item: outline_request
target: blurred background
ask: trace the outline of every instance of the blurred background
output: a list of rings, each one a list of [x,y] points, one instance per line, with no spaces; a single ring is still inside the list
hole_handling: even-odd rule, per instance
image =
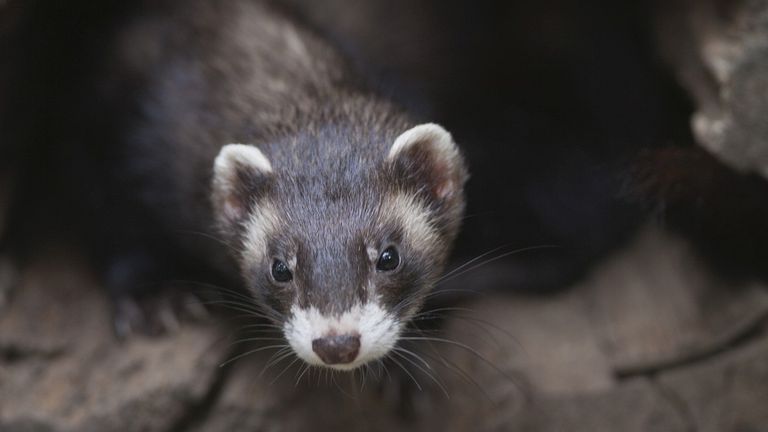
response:
[[[464,0],[276,0],[340,49],[370,86],[423,119],[443,124],[461,145],[470,166],[467,217],[454,254],[456,266],[499,246],[516,249],[550,246],[502,257],[454,277],[446,288],[470,288],[477,293],[451,301],[452,310],[438,311],[442,336],[456,343],[433,348],[430,373],[416,366],[406,381],[386,376],[313,376],[312,386],[296,385],[293,371],[279,379],[261,372],[268,357],[217,367],[232,354],[219,319],[184,325],[174,335],[117,342],[110,329],[109,308],[81,243],[89,234],[78,200],[82,152],[118,119],[105,117],[103,108],[131,95],[131,84],[109,87],[131,73],[107,61],[121,30],[155,8],[184,7],[180,0],[117,2],[7,0],[0,3],[0,430],[7,431],[493,430],[532,431],[768,431],[768,289],[765,282],[768,253],[768,121],[768,2],[760,0],[579,1],[557,0],[468,1]]]

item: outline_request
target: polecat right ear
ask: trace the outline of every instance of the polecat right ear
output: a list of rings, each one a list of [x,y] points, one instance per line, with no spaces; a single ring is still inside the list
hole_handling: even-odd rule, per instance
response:
[[[215,216],[219,222],[228,225],[242,222],[247,215],[251,205],[266,193],[271,182],[272,176],[272,166],[264,154],[255,146],[239,144],[230,144],[223,147],[214,162],[212,191]]]
[[[464,184],[467,178],[466,170],[463,159],[450,134],[443,128],[437,124],[429,123],[416,126],[404,132],[396,139],[389,152],[387,159],[394,171],[395,179],[406,187],[420,193],[426,193],[430,201],[438,207],[461,199]]]

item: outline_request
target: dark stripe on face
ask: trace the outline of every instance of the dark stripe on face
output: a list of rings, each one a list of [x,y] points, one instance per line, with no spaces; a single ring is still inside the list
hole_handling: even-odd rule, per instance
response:
[[[349,262],[353,263],[352,272],[352,277],[355,282],[356,295],[361,304],[367,304],[369,297],[369,275],[371,271],[371,267],[367,251],[368,247],[362,235],[357,235],[354,241],[355,247],[350,248]]]

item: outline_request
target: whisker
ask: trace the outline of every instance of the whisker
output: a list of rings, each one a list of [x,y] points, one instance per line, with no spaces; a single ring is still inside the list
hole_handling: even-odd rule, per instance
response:
[[[271,316],[264,313],[264,311],[256,309],[256,306],[244,304],[239,302],[228,300],[216,300],[202,303],[206,305],[220,306],[224,308],[241,312],[248,314],[247,316],[251,318],[256,317],[271,320],[280,321],[282,317]]]
[[[424,352],[424,355],[433,360],[438,361],[461,378],[466,382],[476,387],[489,401],[494,401],[487,392],[484,387],[477,382],[472,376],[457,365],[443,356],[433,347],[433,352],[438,358]]]
[[[233,315],[224,317],[226,321],[234,323],[240,323],[236,325],[240,328],[244,328],[245,324],[241,324],[243,319],[248,319],[250,323],[256,318],[256,323],[260,324],[267,323],[272,323],[275,321],[272,318],[263,316],[257,316],[250,312],[245,311],[231,308],[226,309],[242,312],[244,312],[244,314]],[[278,333],[282,327],[278,326],[278,329],[273,330]]]
[[[245,303],[241,301],[231,300],[212,300],[203,302],[204,305],[209,306],[234,306],[240,308],[239,310],[244,312],[251,313],[263,314],[263,312],[258,309],[257,305],[253,304]]]
[[[475,295],[479,295],[477,296],[484,294],[481,291],[472,289],[448,288],[438,288],[431,291],[424,296],[425,299],[431,298],[440,295],[454,293],[470,294]]]
[[[279,363],[283,359],[291,355],[291,348],[284,348],[272,354],[258,375],[258,378],[261,378],[268,369],[274,364]]]
[[[397,359],[391,356],[387,357],[391,360],[397,365],[412,379],[414,383],[420,391],[424,391],[423,390],[421,386],[416,379],[411,373],[411,372],[406,369]]]
[[[379,365],[379,370],[381,374],[386,373],[387,375],[388,381],[391,382],[392,378],[390,373],[383,359],[382,360],[381,358],[377,360],[378,367]]]
[[[287,371],[298,361],[300,361],[300,357],[297,357],[285,367],[269,384],[270,386],[272,385]]]
[[[241,335],[254,335],[252,334],[269,336],[280,337],[284,338],[279,330],[270,328],[259,328],[245,329],[241,328],[236,332]]]
[[[330,375],[332,384],[345,396],[353,400],[358,400],[355,396],[344,390],[336,380],[337,375],[335,370],[331,370]]]
[[[500,348],[504,345],[501,342],[491,334],[489,330],[473,322],[467,323],[474,328],[480,329],[480,332],[473,332],[473,329],[460,328],[452,330],[452,335],[455,336],[463,335],[471,338],[475,341],[483,341],[483,343]],[[417,330],[413,329],[409,329],[409,331],[402,334],[404,336],[433,336],[440,337],[445,335],[445,331],[442,329],[421,329]]]
[[[253,337],[255,338],[250,338],[240,339],[233,342],[228,346],[231,346],[248,342],[263,341],[285,341],[285,339],[283,338],[271,338],[257,337]]]
[[[460,272],[451,274],[438,279],[436,285],[453,279],[491,263],[515,254],[533,250],[553,248],[558,248],[561,246],[551,245],[541,245],[539,246],[534,246],[515,250],[501,254],[472,266]]]
[[[232,251],[238,254],[241,252],[223,239],[217,237],[208,233],[198,231],[190,230],[178,230],[177,228],[176,232],[180,234],[187,234],[196,235],[213,240],[222,245],[227,247]]]
[[[453,269],[449,271],[441,277],[441,279],[449,276],[454,273],[479,260],[491,254],[507,247],[511,245],[511,243],[506,243],[506,244],[496,247],[473,258]]]
[[[434,370],[433,369],[429,363],[427,362],[417,354],[416,353],[401,346],[397,346],[392,349],[396,351],[401,351],[405,353],[409,354],[413,356],[424,364],[424,366],[430,369],[430,370]]]
[[[435,382],[442,391],[448,400],[450,397],[444,385],[434,376],[424,368],[403,354],[398,349],[394,349],[392,353],[398,356],[404,360],[408,362],[421,371],[434,382]],[[424,361],[424,360],[417,356],[420,360]]]
[[[299,382],[300,382],[302,377],[307,373],[312,366],[308,363],[305,363],[304,367],[299,371],[301,371],[296,380],[295,387],[298,387]]]
[[[249,313],[267,319],[278,321],[283,321],[283,314],[273,308],[266,305],[256,303],[255,299],[234,290],[219,286],[204,283],[200,283],[201,285],[213,287],[226,294],[234,296],[235,300],[226,300],[226,299],[203,302],[203,304],[208,305],[241,306],[240,311]],[[221,294],[217,292],[216,294]]]
[[[246,336],[257,335],[254,337],[272,337],[279,338],[283,340],[286,340],[284,336],[278,331],[273,329],[254,329],[246,330],[240,329],[235,333],[240,336]]]
[[[257,323],[253,324],[250,324],[242,326],[241,329],[260,328],[266,328],[275,329],[271,331],[278,331],[282,330],[282,327],[278,325],[270,323]]]
[[[201,286],[210,289],[207,291],[200,291],[202,292],[218,294],[226,293],[240,298],[247,301],[251,302],[255,299],[246,295],[242,291],[217,285],[212,283],[192,280],[178,279],[173,279],[169,281],[170,283],[185,284]]]
[[[504,345],[491,330],[493,330],[505,336],[518,347],[521,348],[520,344],[516,337],[509,331],[489,321],[473,316],[451,314],[430,316],[431,311],[427,311],[411,319],[411,321],[427,321],[435,319],[456,319],[468,321],[472,325],[481,330],[492,340],[495,345],[500,346]],[[425,332],[427,330],[419,329],[419,331]]]
[[[264,350],[278,348],[289,348],[289,346],[285,344],[278,345],[273,345],[262,347],[256,349],[250,350],[244,353],[239,354],[232,358],[227,360],[219,365],[219,367],[222,367],[241,358]]]
[[[468,308],[460,307],[444,307],[442,308],[432,309],[421,312],[414,315],[414,318],[416,318],[429,314],[444,312],[461,312],[476,313],[476,311],[472,309]]]
[[[429,337],[426,336],[422,337],[401,337],[401,340],[418,341],[424,341],[444,343],[459,347],[473,354],[489,366],[506,378],[512,380],[506,373],[475,349],[463,343],[443,338]]]
[[[361,369],[359,368],[361,376],[361,383],[360,392],[363,392],[365,387],[367,375],[369,370],[367,364],[363,364]]]

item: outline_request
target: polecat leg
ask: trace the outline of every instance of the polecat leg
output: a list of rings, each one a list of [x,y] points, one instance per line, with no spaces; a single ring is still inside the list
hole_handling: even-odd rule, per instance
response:
[[[148,253],[134,251],[114,257],[108,261],[105,270],[105,281],[113,306],[113,324],[116,335],[121,339],[136,334],[158,336],[178,329],[181,321],[192,320],[204,320],[207,316],[207,310],[198,296],[188,287],[181,283],[174,283],[168,270],[170,266],[163,260]]]

